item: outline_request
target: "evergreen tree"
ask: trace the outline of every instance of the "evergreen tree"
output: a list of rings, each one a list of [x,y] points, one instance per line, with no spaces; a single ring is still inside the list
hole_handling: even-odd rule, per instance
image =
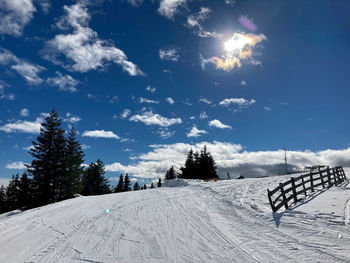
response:
[[[131,184],[130,178],[129,177],[127,173],[124,180],[124,187],[123,191],[126,192],[131,190],[130,184]]]
[[[138,182],[135,182],[134,186],[133,187],[133,191],[137,191],[140,190],[140,186],[139,186]]]
[[[166,172],[165,179],[167,180],[171,180],[176,178],[176,175],[175,170],[173,165],[172,167],[167,170]]]
[[[20,192],[19,183],[20,183],[18,174],[14,175],[16,176],[13,175],[6,190],[7,209],[10,211],[10,210],[14,210],[19,208],[19,200]]]
[[[211,179],[216,179],[218,178],[217,171],[216,172],[217,168],[215,162],[212,156],[207,150],[206,146],[205,145],[201,151],[199,159],[199,167],[198,171],[200,176],[197,178],[202,179],[208,180]]]
[[[4,213],[8,211],[7,208],[6,192],[6,188],[2,185],[1,184],[0,191],[0,214],[3,213]]]
[[[80,144],[76,138],[76,132],[75,128],[72,128],[69,133],[67,140],[66,153],[66,158],[67,174],[65,185],[66,185],[64,194],[64,198],[70,198],[72,197],[81,190],[81,183],[82,175],[84,171],[82,165],[84,161],[84,154],[82,148]]]
[[[188,179],[192,179],[195,171],[195,163],[193,150],[191,149],[188,154],[185,162],[185,166],[180,168],[181,172],[179,175],[180,178]]]
[[[150,189],[153,189],[154,187],[154,183],[152,182],[150,186]]]
[[[157,184],[157,187],[161,187],[162,185],[160,177]]]
[[[18,206],[22,209],[28,208],[30,206],[31,202],[31,195],[30,197],[31,189],[31,183],[26,172],[24,172],[21,177],[20,181],[19,182],[19,195]]]
[[[83,189],[81,193],[84,195],[97,195],[106,194],[110,192],[110,187],[109,189],[108,180],[102,175],[105,173],[104,168],[104,164],[99,158],[96,163],[91,163],[85,173],[83,177]]]
[[[64,137],[65,132],[61,127],[61,121],[56,111],[53,109],[45,120],[45,122],[41,124],[40,134],[37,138],[37,142],[32,141],[34,147],[30,150],[30,154],[35,158],[28,167],[28,171],[33,177],[33,185],[35,188],[33,189],[34,197],[34,206],[38,206],[43,205],[63,199],[63,191],[64,185],[63,185],[66,174],[66,160],[65,155],[66,141]]]
[[[121,173],[119,180],[119,181],[114,191],[116,193],[123,192],[124,188],[124,177]]]

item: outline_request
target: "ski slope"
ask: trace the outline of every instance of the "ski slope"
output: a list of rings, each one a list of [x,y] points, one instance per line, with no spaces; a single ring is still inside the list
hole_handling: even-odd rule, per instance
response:
[[[282,176],[268,178],[204,182],[194,181],[180,187],[165,187],[143,191],[77,198],[22,212],[14,211],[0,216],[0,262],[36,262],[88,262],[92,263],[103,262],[266,262],[350,262],[350,185],[347,181],[343,185],[323,191],[291,209],[273,215],[269,206],[266,193],[267,188],[271,188],[290,177]],[[346,169],[346,174],[350,176],[350,171]]]

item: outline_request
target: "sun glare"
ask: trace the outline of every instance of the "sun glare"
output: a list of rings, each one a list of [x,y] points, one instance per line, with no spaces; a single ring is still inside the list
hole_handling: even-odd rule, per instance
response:
[[[242,49],[244,46],[250,43],[250,39],[242,34],[236,33],[235,33],[233,37],[230,39],[224,42],[224,47],[226,51],[231,52]]]

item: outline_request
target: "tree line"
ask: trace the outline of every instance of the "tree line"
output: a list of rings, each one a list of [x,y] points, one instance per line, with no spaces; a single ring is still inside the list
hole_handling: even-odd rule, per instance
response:
[[[124,177],[122,174],[116,187],[111,187],[104,176],[105,172],[104,163],[99,159],[84,169],[83,165],[85,156],[83,152],[82,147],[76,138],[76,130],[72,127],[67,135],[65,130],[61,128],[62,122],[54,108],[42,124],[40,129],[40,133],[29,152],[33,159],[31,163],[27,165],[26,170],[21,176],[17,175],[13,175],[7,187],[0,186],[0,213],[6,212],[16,209],[27,209],[49,204],[71,198],[78,194],[85,195],[97,195],[122,192],[131,190],[131,183],[128,173]],[[140,187],[137,181],[134,185],[133,190],[147,189],[146,185]],[[158,182],[158,187],[162,186],[160,178]],[[150,188],[154,187],[153,182]]]

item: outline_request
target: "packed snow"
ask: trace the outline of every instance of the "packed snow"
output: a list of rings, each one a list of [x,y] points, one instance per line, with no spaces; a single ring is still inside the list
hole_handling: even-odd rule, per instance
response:
[[[287,210],[282,209],[273,215],[267,197],[267,188],[272,189],[280,182],[287,180],[290,176],[271,177],[211,182],[192,181],[188,182],[175,181],[167,187],[140,191],[99,196],[80,197],[22,212],[14,211],[0,215],[0,262],[46,262],[169,262],[350,262],[350,185],[348,181],[339,186],[319,191],[302,202]],[[350,176],[350,169],[346,169],[346,175]]]

